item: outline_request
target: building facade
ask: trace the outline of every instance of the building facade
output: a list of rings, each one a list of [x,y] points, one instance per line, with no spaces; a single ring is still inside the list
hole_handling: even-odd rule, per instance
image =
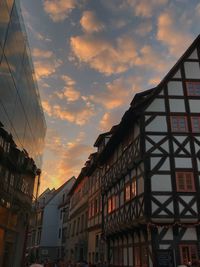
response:
[[[1,0],[0,5],[0,148],[1,152],[0,163],[0,267],[15,267],[22,266],[22,259],[25,251],[26,233],[32,200],[37,197],[40,175],[41,161],[44,139],[46,130],[46,126],[35,79],[28,44],[18,4],[14,1]]]
[[[88,198],[89,180],[87,174],[87,167],[83,167],[76,181],[69,194],[70,199],[69,220],[69,225],[66,242],[67,244],[66,259],[75,262],[87,260],[88,252],[88,233],[87,229],[88,219]]]
[[[59,208],[61,208],[67,198],[67,196],[73,185],[75,181],[75,177],[73,177],[56,190],[50,190],[50,192],[47,190],[39,197],[36,212],[36,216],[34,222],[31,227],[29,233],[29,241],[27,251],[29,254],[29,259],[36,259],[42,261],[46,259],[52,260],[54,261],[62,256],[62,230],[63,210]]]
[[[135,95],[130,107],[123,117],[101,154],[99,161],[102,169],[103,229],[103,233],[107,243],[107,261],[112,266],[147,267],[188,265],[197,263],[200,257],[199,252],[200,226],[200,200],[199,196],[200,152],[200,38],[199,36],[157,87]]]

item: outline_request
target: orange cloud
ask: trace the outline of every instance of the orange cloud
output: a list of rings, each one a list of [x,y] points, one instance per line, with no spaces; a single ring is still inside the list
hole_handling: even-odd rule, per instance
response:
[[[89,64],[91,68],[93,68],[107,75],[110,75],[116,73],[121,73],[133,66],[136,56],[137,58],[136,45],[135,41],[128,37],[118,38],[116,41],[115,45],[105,39],[90,35],[82,35],[84,36],[71,37],[71,47],[74,54],[79,60]]]
[[[151,17],[155,11],[155,10],[161,6],[163,6],[167,4],[168,2],[168,0],[150,0],[152,1],[146,0],[128,0],[128,4],[132,7],[134,12],[136,16],[147,17]]]
[[[84,101],[78,105],[76,104],[77,105],[68,104],[66,108],[66,106],[62,106],[57,104],[51,105],[49,101],[43,101],[42,103],[44,111],[48,116],[57,118],[61,120],[65,120],[69,122],[74,123],[81,126],[82,125],[86,124],[90,119],[91,117],[95,115],[95,111],[93,105],[89,103],[84,103]]]
[[[81,17],[80,23],[84,31],[89,33],[98,32],[102,30],[103,30],[104,26],[102,22],[97,18],[96,14],[92,11],[85,11],[83,14],[82,19]]]
[[[44,5],[44,9],[54,22],[57,22],[62,21],[67,18],[70,13],[76,6],[76,0],[44,0],[43,7]]]
[[[135,91],[136,92],[142,79],[139,77],[136,78],[121,78],[117,79],[110,83],[107,83],[105,91],[101,91],[96,93],[96,95],[92,95],[90,96],[90,100],[96,103],[98,103],[102,105],[107,109],[114,109],[119,107],[130,102],[130,98],[132,98]]]
[[[170,53],[172,55],[176,57],[183,51],[188,47],[192,40],[192,36],[188,33],[187,29],[187,22],[182,18],[178,18],[181,22],[179,26],[176,26],[177,17],[172,13],[174,12],[169,10],[162,13],[158,18],[158,22],[157,39],[167,46]]]
[[[68,76],[67,75],[63,75],[61,78],[65,83],[64,89],[60,92],[56,92],[56,95],[61,99],[62,99],[66,98],[68,102],[72,102],[77,101],[80,97],[81,95],[79,91],[75,88],[76,82]]]
[[[104,131],[109,131],[112,127],[113,126],[119,123],[121,119],[121,117],[123,113],[122,111],[117,110],[113,112],[107,112],[105,113],[100,121],[99,126],[100,130],[106,132]]]
[[[32,56],[36,58],[43,58],[48,59],[52,57],[53,56],[53,52],[48,50],[43,50],[38,48],[34,48],[32,52]]]
[[[76,139],[69,142],[62,146],[60,146],[60,137],[55,133],[50,132],[50,136],[54,136],[56,137],[52,140],[53,144],[47,146],[46,153],[45,157],[49,160],[45,160],[44,163],[42,175],[40,193],[44,190],[50,185],[57,188],[70,178],[79,174],[81,169],[86,161],[90,153],[92,153],[94,149],[90,146],[84,143],[83,138],[84,135],[81,133]],[[57,141],[59,144],[59,157],[55,158],[54,154],[57,152]]]

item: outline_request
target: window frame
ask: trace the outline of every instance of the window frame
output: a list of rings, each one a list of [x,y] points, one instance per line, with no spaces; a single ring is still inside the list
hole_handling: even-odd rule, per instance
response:
[[[175,116],[173,115],[171,116],[170,117],[170,121],[171,131],[174,132],[179,132],[183,133],[186,132],[187,134],[188,130],[188,124],[187,117],[182,115],[180,116],[175,115]],[[180,125],[180,119],[181,119],[184,118],[185,124],[185,129],[183,130],[181,130]],[[173,127],[173,119],[177,119],[177,123],[178,127],[176,128]]]
[[[192,130],[193,133],[200,133],[200,117],[196,116],[191,116],[191,120]],[[194,123],[193,119],[198,119],[199,129],[197,130],[196,131],[194,127]]]
[[[196,259],[194,260],[198,260],[198,249],[197,244],[193,244],[195,243],[191,244],[183,243],[179,245],[179,250],[181,262],[181,264],[189,264],[187,263],[192,262],[192,249],[196,248],[195,249]],[[188,256],[189,260],[188,258],[188,262],[185,262],[183,255],[183,250],[181,250],[185,247],[187,248],[189,253]]]
[[[187,96],[200,96],[200,82],[187,81],[186,84]],[[194,85],[198,85],[199,87],[199,89],[198,89],[194,87]],[[189,85],[192,85],[192,88],[189,89]],[[199,90],[199,95],[197,92]]]
[[[176,171],[176,186],[177,192],[196,192],[196,190],[194,178],[194,173],[190,171]],[[192,182],[191,185],[192,185],[192,189],[188,189],[187,184],[187,179],[186,175],[187,175],[190,174],[191,176],[190,178]],[[184,189],[181,189],[180,186],[180,182],[179,179],[181,178],[177,176],[180,175],[182,174],[184,179],[183,183]]]

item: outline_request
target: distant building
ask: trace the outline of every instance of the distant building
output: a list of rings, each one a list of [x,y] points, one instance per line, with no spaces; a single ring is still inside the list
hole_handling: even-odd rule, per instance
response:
[[[69,196],[66,196],[63,202],[59,205],[58,209],[59,209],[60,218],[59,229],[61,229],[61,236],[60,236],[58,245],[60,248],[59,254],[59,258],[67,260],[68,256],[68,245],[69,247],[68,238],[68,234],[70,222],[69,218],[70,200]]]
[[[127,112],[125,113],[99,157],[99,164],[102,169],[101,175],[103,206],[103,235],[107,245],[107,262],[112,266],[145,267],[190,265],[195,266],[200,258],[199,248],[200,230],[200,184],[199,180],[200,174],[200,35],[156,88],[136,94]]]
[[[87,229],[88,217],[88,197],[89,181],[87,175],[87,167],[83,167],[74,185],[69,193],[70,200],[69,221],[69,226],[66,243],[67,243],[67,252],[66,250],[67,259],[73,262],[87,260],[88,246],[88,233]]]
[[[36,208],[36,214],[37,214],[31,225],[29,233],[29,240],[27,248],[27,251],[29,255],[29,258],[35,258],[41,260],[50,259],[55,260],[61,256],[62,250],[61,242],[62,238],[62,211],[60,210],[60,206],[65,203],[67,196],[73,185],[75,181],[75,177],[73,177],[56,190],[51,190],[47,189],[38,199],[38,202]]]
[[[35,82],[35,78],[28,45],[23,23],[17,1],[10,1],[2,0],[0,3],[0,267],[22,267],[22,259],[25,255],[26,232],[31,208],[32,200],[37,198],[40,177],[41,159],[46,128],[44,117],[37,86]]]

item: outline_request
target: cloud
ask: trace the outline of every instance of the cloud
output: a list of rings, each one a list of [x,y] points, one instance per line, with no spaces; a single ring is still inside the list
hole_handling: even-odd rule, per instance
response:
[[[57,22],[65,20],[71,12],[76,6],[77,3],[76,0],[44,0],[43,4],[45,12],[47,13],[54,22]]]
[[[153,28],[150,20],[146,20],[148,21],[145,21],[139,24],[135,31],[138,35],[143,36],[144,36],[151,32]]]
[[[120,122],[122,115],[124,111],[123,111],[119,109],[111,112],[108,112],[104,113],[104,114],[101,120],[100,121],[99,126],[100,130],[105,132],[110,130],[112,127],[112,126],[116,125]]]
[[[104,24],[97,18],[96,14],[92,11],[84,11],[82,18],[81,17],[80,23],[84,31],[89,33],[98,32],[102,31],[104,28]]]
[[[61,60],[57,59],[53,52],[49,50],[40,49],[38,48],[34,48],[32,52],[32,54],[35,60],[34,61],[34,65],[36,76],[36,77],[39,81],[40,79],[48,77],[55,73],[57,70],[57,68],[61,66],[62,62]]]
[[[49,101],[45,100],[47,101],[42,101],[42,105],[45,112],[48,116],[56,118],[61,120],[70,122],[80,126],[84,125],[89,121],[91,117],[95,115],[95,111],[93,106],[89,103],[85,103],[84,101],[74,104],[68,104],[67,107],[65,103],[64,105],[58,104],[51,104]]]
[[[82,131],[74,140],[70,140],[67,142],[61,144],[61,139],[57,132],[51,129],[47,135],[47,145],[45,155],[46,160],[44,162],[41,184],[40,192],[45,189],[51,184],[51,187],[55,187],[57,188],[73,176],[78,176],[82,167],[83,167],[88,158],[89,154],[93,152],[94,148],[88,145],[84,141],[84,137],[85,135]],[[55,159],[55,152],[58,155]],[[52,139],[52,144],[50,139],[50,138]]]
[[[43,58],[48,59],[52,57],[53,56],[53,52],[48,50],[43,50],[38,48],[34,48],[32,52],[32,56],[36,58]]]
[[[56,60],[52,60],[46,61],[39,60],[34,62],[34,66],[36,75],[36,77],[39,81],[41,78],[45,78],[55,73],[57,69],[61,64],[61,62]]]
[[[94,102],[102,105],[107,109],[109,110],[117,108],[125,104],[128,104],[133,96],[134,92],[135,92],[139,89],[139,85],[141,81],[141,77],[121,78],[123,77],[120,78],[115,80],[111,82],[106,84],[106,88],[104,91],[102,90],[94,95],[90,95],[90,100]]]
[[[63,75],[61,78],[65,83],[64,89],[60,92],[61,91],[57,92],[56,91],[56,95],[61,99],[62,99],[66,98],[68,102],[72,102],[76,101],[81,98],[80,97],[81,95],[79,91],[75,88],[76,82],[68,76],[67,75]]]
[[[165,6],[168,2],[168,0],[150,0],[152,1],[146,0],[127,0],[128,5],[133,8],[134,13],[136,16],[147,17],[152,17],[153,13],[160,7],[161,7]]]
[[[104,74],[109,75],[116,73],[121,73],[132,67],[137,56],[136,48],[136,44],[134,40],[128,37],[118,38],[117,39],[114,45],[109,41],[105,39],[96,36],[88,35],[82,35],[84,36],[71,37],[71,47],[74,54],[79,60],[86,63],[90,65],[90,67],[95,69]]]
[[[136,66],[139,66],[148,69],[152,70],[152,69],[157,72],[161,72],[162,73],[168,69],[171,62],[163,55],[157,50],[157,51],[153,49],[150,45],[146,45],[142,47],[141,46],[140,54],[136,59],[134,63],[135,63]]]
[[[181,24],[177,25],[177,13],[176,16],[172,10],[168,10],[160,14],[158,18],[157,40],[161,41],[164,45],[166,45],[171,55],[175,56],[176,57],[183,51],[188,47],[192,40],[192,36],[190,34],[187,30],[187,22],[184,16],[178,18],[180,23]]]

